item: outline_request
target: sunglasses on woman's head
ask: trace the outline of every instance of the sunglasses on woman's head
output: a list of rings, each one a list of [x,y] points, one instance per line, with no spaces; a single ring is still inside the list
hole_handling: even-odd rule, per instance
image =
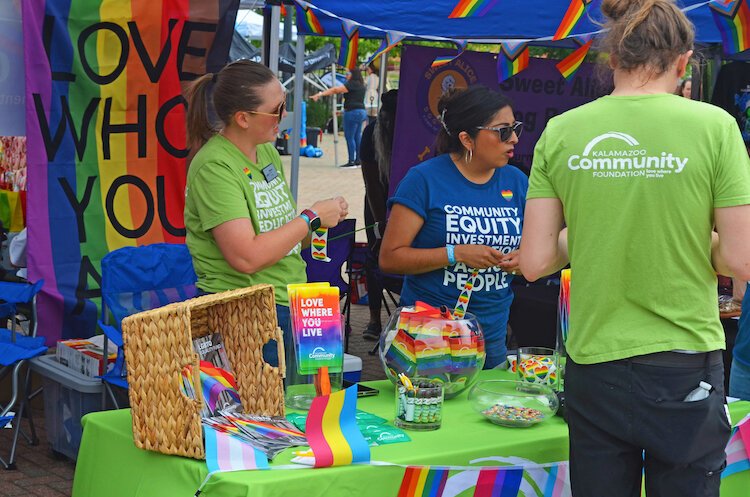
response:
[[[477,129],[493,131],[497,132],[501,141],[506,142],[510,141],[513,133],[515,133],[517,138],[520,138],[523,128],[523,122],[517,121],[510,125],[498,127],[490,127],[478,126]]]

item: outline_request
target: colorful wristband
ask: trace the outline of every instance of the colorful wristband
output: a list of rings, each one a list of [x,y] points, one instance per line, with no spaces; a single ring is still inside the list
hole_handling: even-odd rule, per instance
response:
[[[447,247],[446,248],[448,260],[449,265],[454,265],[456,264],[455,253],[455,249],[454,245],[449,244],[445,246]]]
[[[299,214],[299,218],[300,217],[307,223],[308,227],[308,229],[310,228],[311,220],[309,216],[304,212],[303,212]]]

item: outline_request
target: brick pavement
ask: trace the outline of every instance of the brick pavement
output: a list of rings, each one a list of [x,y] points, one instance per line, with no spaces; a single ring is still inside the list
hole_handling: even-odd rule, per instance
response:
[[[71,492],[75,466],[72,461],[56,458],[50,451],[44,426],[43,402],[41,396],[33,401],[35,422],[41,444],[33,447],[27,445],[23,440],[19,442],[17,456],[17,471],[0,470],[0,497],[13,496],[39,496],[46,497],[69,496]],[[364,186],[360,169],[337,169],[334,164],[332,135],[325,135],[320,145],[325,155],[317,159],[301,157],[298,203],[301,208],[308,207],[317,200],[342,195],[348,199],[350,216],[357,218],[358,227],[363,227]],[[361,334],[367,324],[369,313],[366,306],[355,305],[352,309],[352,334],[350,338],[349,352],[363,359],[363,379],[383,379],[384,374],[377,355],[368,355],[374,342],[364,341]],[[6,459],[11,437],[10,430],[0,430],[0,450]],[[344,140],[340,136],[338,146],[340,163],[346,162],[346,148]],[[289,179],[290,156],[284,156],[283,161]],[[364,231],[357,234],[357,241],[365,241]],[[383,312],[383,324],[388,319]]]

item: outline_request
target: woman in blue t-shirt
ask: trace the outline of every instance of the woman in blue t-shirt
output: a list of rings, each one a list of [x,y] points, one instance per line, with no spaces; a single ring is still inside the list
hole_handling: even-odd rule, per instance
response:
[[[380,251],[380,269],[386,272],[406,275],[401,296],[401,305],[410,305],[419,300],[435,306],[454,306],[473,268],[481,270],[475,279],[468,310],[476,316],[484,331],[487,355],[486,369],[504,362],[506,354],[506,328],[513,295],[510,285],[513,275],[519,274],[518,253],[528,179],[520,170],[508,165],[523,124],[516,121],[508,98],[481,85],[462,90],[453,90],[442,97],[437,106],[442,127],[437,138],[438,156],[411,168],[389,201],[391,213]]]

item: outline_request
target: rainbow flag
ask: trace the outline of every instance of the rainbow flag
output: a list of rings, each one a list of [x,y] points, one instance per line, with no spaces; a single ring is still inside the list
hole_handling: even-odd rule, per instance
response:
[[[203,425],[204,431],[206,461],[209,473],[220,471],[231,471],[261,469],[269,469],[269,463],[266,455],[261,451],[233,436],[228,433],[217,430],[207,425]]]
[[[480,470],[474,492],[474,497],[514,497],[518,494],[523,476],[523,469],[518,468],[510,469],[484,469]]]
[[[575,50],[564,59],[557,63],[556,67],[568,82],[572,81],[577,71],[583,62],[593,42],[593,36],[586,36],[576,40],[577,43],[582,43],[580,47]]]
[[[429,466],[421,467],[410,466],[406,468],[397,497],[441,497],[447,481],[449,470],[444,468],[437,468],[433,469]]]
[[[728,55],[739,53],[744,51],[750,48],[750,8],[746,0],[713,0],[709,5],[716,25],[721,34],[724,53]]]
[[[523,42],[505,42],[501,44],[501,49],[498,55],[497,67],[498,83],[499,83],[517,74],[526,68],[529,62],[529,52],[527,44]]]
[[[591,2],[593,0],[572,0],[565,14],[552,39],[555,40],[559,40],[568,37],[575,26],[579,21]]]
[[[379,47],[375,52],[368,60],[364,65],[368,65],[376,59],[376,58],[389,51],[405,38],[406,34],[402,32],[394,31],[387,31],[384,39]]]
[[[733,429],[732,434],[726,448],[727,465],[721,476],[723,478],[739,472],[750,470],[750,415],[745,418]]]
[[[307,419],[305,432],[311,449],[315,457],[315,467],[324,467],[370,462],[370,450],[367,442],[357,426],[355,417],[357,396],[357,385],[325,396],[320,396],[313,399]]]
[[[431,67],[438,67],[447,64],[462,55],[465,50],[468,43],[466,40],[456,40],[457,50],[457,54],[452,56],[449,55],[445,56],[439,56],[431,63]]]
[[[359,30],[359,25],[350,20],[342,19],[342,28],[343,32],[341,40],[340,56],[339,54],[338,64],[351,70],[356,67],[358,54]]]
[[[185,132],[185,104],[181,87],[205,73],[219,70],[226,62],[238,2],[174,0],[24,0],[23,21],[29,185],[28,206],[28,255],[29,279],[47,281],[39,297],[39,329],[51,346],[59,338],[74,338],[95,332],[98,300],[101,278],[99,260],[115,248],[162,243],[184,243],[185,230],[183,217],[188,149]],[[198,37],[199,29],[212,30],[211,37]],[[185,56],[187,46],[195,47],[194,55]]]
[[[204,401],[213,413],[216,409],[216,405],[222,392],[227,392],[230,398],[240,404],[241,402],[237,390],[237,386],[233,375],[221,368],[216,367],[206,361],[200,361],[200,374],[201,388]]]
[[[320,35],[325,33],[320,22],[313,10],[312,6],[307,2],[303,0],[295,0],[296,5],[295,5],[297,16],[297,24],[298,28],[305,32],[317,34]]]
[[[448,17],[453,18],[479,17],[483,16],[497,4],[498,0],[460,0],[456,5]]]

